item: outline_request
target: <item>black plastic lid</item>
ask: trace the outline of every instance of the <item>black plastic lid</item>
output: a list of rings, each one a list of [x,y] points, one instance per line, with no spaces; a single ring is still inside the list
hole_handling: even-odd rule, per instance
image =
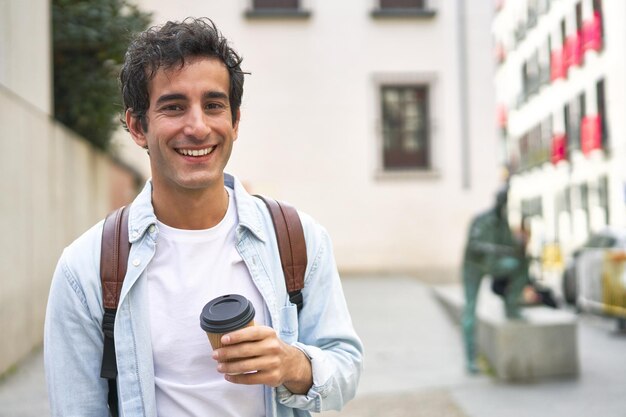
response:
[[[215,298],[205,305],[200,316],[200,326],[204,331],[212,333],[227,333],[245,327],[255,316],[255,311],[251,302],[243,296],[238,294],[230,294]]]

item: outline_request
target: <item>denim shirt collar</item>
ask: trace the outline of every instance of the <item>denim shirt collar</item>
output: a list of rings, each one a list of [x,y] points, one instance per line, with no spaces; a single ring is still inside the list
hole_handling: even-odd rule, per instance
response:
[[[256,238],[263,242],[267,241],[263,226],[263,220],[257,206],[260,200],[247,193],[245,189],[239,180],[230,174],[224,173],[224,183],[226,187],[233,190],[239,219],[239,224],[237,228],[237,242],[242,240],[246,230],[250,231]],[[155,225],[157,220],[152,203],[152,181],[150,178],[146,183],[143,189],[135,199],[130,209],[129,216],[129,240],[132,245],[143,238],[150,226]]]

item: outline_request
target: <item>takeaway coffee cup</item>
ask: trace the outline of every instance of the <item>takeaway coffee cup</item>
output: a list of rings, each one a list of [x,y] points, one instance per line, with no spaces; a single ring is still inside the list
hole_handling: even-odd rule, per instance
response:
[[[238,294],[228,294],[216,298],[208,302],[204,307],[200,316],[200,326],[207,334],[209,340],[214,350],[221,347],[221,337],[225,334],[246,327],[254,325],[255,310],[251,302],[243,296]]]

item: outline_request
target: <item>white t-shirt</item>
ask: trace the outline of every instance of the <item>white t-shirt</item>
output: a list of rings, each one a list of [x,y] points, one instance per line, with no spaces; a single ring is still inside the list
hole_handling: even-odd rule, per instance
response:
[[[236,293],[247,297],[253,304],[256,312],[255,324],[266,325],[264,302],[235,246],[236,242],[235,232],[238,220],[234,197],[229,193],[229,205],[225,217],[218,225],[206,230],[185,230],[175,229],[158,222],[157,226],[159,230],[155,255],[147,270],[151,333],[153,351],[157,413],[160,417],[183,416],[196,417],[219,416],[256,417],[265,415],[263,385],[244,385],[227,382],[216,369],[217,362],[211,358],[212,349],[205,332],[199,326],[199,316],[204,305],[213,298],[226,294]]]

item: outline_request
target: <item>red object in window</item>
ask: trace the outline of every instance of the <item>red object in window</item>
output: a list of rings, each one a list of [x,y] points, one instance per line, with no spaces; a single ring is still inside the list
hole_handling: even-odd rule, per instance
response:
[[[551,81],[561,78],[565,78],[567,69],[565,63],[564,50],[555,50],[551,52]]]
[[[503,104],[499,104],[497,107],[496,112],[497,124],[499,128],[506,128],[508,121],[507,107]]]
[[[555,134],[552,139],[552,144],[551,163],[556,164],[561,161],[566,159],[566,138],[565,134]]]
[[[564,47],[565,52],[565,56],[564,60],[566,69],[572,66],[579,66],[582,62],[582,32],[580,33],[576,33],[567,37]]]
[[[581,128],[581,149],[584,154],[587,155],[592,151],[597,149],[601,149],[602,143],[601,118],[597,115],[593,115],[591,116],[587,116],[582,119]]]
[[[600,14],[598,12],[594,12],[594,15],[592,19],[587,21],[583,24],[583,39],[582,48],[583,52],[589,50],[594,50],[599,51],[602,47],[602,23]]]

